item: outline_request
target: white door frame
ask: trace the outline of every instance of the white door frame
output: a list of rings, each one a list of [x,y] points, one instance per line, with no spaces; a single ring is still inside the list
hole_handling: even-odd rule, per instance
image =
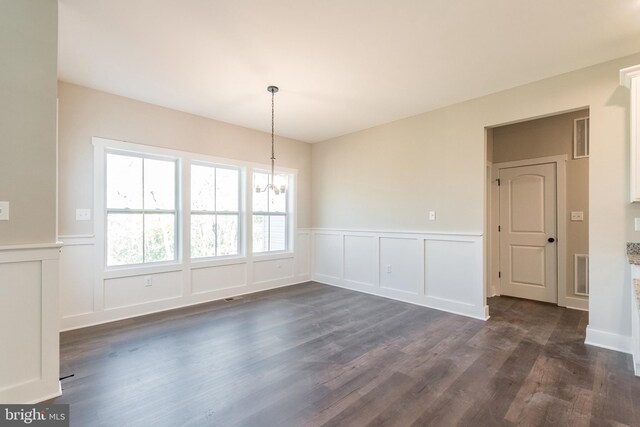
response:
[[[499,222],[499,202],[497,181],[500,169],[551,163],[555,163],[557,176],[556,182],[557,212],[556,218],[557,224],[557,282],[558,306],[567,307],[566,285],[566,240],[567,236],[566,231],[566,163],[568,159],[567,155],[553,156],[497,163],[493,163],[491,187],[487,190],[490,196],[490,221],[491,227],[489,231],[490,247],[490,260],[488,264],[489,270],[489,284],[488,295],[493,296],[501,294],[499,274],[500,259],[498,226]]]

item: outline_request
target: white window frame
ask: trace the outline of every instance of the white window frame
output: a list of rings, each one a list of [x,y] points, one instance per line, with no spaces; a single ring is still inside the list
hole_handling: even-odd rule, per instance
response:
[[[142,159],[143,208],[139,209],[117,208],[109,208],[107,204],[106,195],[107,182],[106,169],[104,175],[104,212],[105,222],[104,226],[105,242],[105,252],[104,261],[107,269],[112,269],[143,266],[148,265],[174,264],[180,262],[179,244],[181,239],[180,227],[179,226],[181,221],[179,208],[180,202],[179,192],[181,185],[180,158],[173,156],[166,156],[136,151],[132,151],[113,148],[106,148],[104,151],[103,161],[106,168],[107,163],[107,155],[112,154]],[[106,244],[108,240],[108,223],[107,218],[110,213],[119,214],[141,214],[143,219],[143,238],[142,253],[143,261],[138,263],[115,265],[108,265],[108,253]],[[168,161],[173,162],[175,166],[174,173],[174,210],[162,209],[146,209],[144,206],[144,159]],[[144,227],[144,222],[146,214],[174,214],[174,258],[170,260],[145,262]]]
[[[191,160],[188,172],[190,179],[192,175],[192,166],[198,166],[209,167],[215,169],[227,169],[237,171],[239,179],[238,184],[238,210],[233,212],[229,211],[218,211],[216,205],[216,210],[212,211],[206,210],[199,210],[195,211],[191,209],[191,198],[189,200],[189,225],[191,229],[191,218],[195,215],[213,215],[217,217],[219,215],[236,215],[238,220],[237,253],[229,255],[218,255],[198,257],[194,257],[190,255],[191,262],[195,262],[229,258],[236,258],[244,255],[244,246],[243,241],[245,236],[244,229],[242,202],[243,196],[243,187],[242,185],[244,172],[242,167],[226,164],[216,163],[200,160]],[[216,240],[215,247],[217,255],[218,246],[216,233]],[[189,238],[189,253],[191,249],[191,241]],[[191,184],[189,185],[189,192],[191,197]]]
[[[262,172],[271,168],[267,164],[243,161],[178,150],[97,137],[92,137],[94,149],[93,165],[94,177],[93,183],[94,195],[93,199],[95,251],[94,303],[98,310],[104,305],[101,296],[104,280],[141,275],[180,271],[188,271],[193,268],[198,268],[245,263],[249,265],[254,262],[293,257],[295,249],[295,231],[297,227],[297,197],[296,188],[298,170],[280,167],[274,172],[289,175],[288,198],[288,212],[289,218],[287,230],[288,238],[286,251],[253,253],[252,213],[254,188],[253,187],[253,170]],[[177,260],[173,262],[106,267],[106,217],[105,212],[106,184],[105,153],[107,149],[146,153],[152,155],[177,158],[180,170],[180,184],[177,190],[179,201],[177,207],[179,218],[179,243],[176,248]],[[190,259],[190,162],[201,162],[241,167],[241,186],[240,225],[242,236],[239,240],[239,256]]]

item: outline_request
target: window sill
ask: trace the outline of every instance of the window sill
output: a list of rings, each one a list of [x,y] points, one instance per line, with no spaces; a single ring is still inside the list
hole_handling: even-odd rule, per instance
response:
[[[294,251],[278,251],[280,252],[275,252],[259,253],[253,254],[253,261],[264,261],[281,259],[285,259],[294,258]]]
[[[109,279],[133,276],[171,272],[179,271],[183,269],[183,264],[179,262],[167,262],[165,263],[143,264],[139,264],[131,266],[120,266],[108,267],[104,272],[104,279]]]

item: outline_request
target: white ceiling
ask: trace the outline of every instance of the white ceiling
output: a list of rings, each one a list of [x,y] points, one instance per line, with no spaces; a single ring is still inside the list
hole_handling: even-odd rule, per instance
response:
[[[265,88],[272,83],[282,89],[276,96],[276,133],[303,141],[316,142],[569,71],[640,51],[640,0],[225,0],[59,0],[59,79],[143,101],[260,130],[270,131],[270,95]]]

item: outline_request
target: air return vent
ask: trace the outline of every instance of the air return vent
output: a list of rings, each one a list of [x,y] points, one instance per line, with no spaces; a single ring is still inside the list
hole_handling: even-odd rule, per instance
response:
[[[576,295],[580,295],[589,296],[589,256],[585,254],[574,254],[574,291]]]
[[[589,148],[590,143],[589,138],[589,120],[588,116],[583,118],[575,119],[574,122],[574,159],[589,157]]]

